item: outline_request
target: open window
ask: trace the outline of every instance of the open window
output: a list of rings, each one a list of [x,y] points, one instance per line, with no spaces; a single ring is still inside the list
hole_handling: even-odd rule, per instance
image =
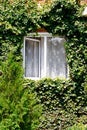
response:
[[[32,36],[28,37],[28,36],[24,38],[24,68],[25,74],[23,75],[27,78],[35,78],[35,79],[39,78],[48,77],[53,78],[60,77],[67,78],[68,73],[67,68],[66,57],[64,45],[65,39],[63,38],[58,37],[54,37],[50,35],[45,34],[45,35]]]

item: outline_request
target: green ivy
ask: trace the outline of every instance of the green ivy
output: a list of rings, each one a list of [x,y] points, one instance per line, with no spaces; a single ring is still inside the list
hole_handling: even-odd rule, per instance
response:
[[[82,124],[78,124],[76,125],[75,125],[67,129],[68,130],[87,130],[87,126]]]
[[[43,106],[43,118],[41,118],[41,122],[39,126],[38,130],[45,130],[43,129],[50,130],[56,130],[60,129],[64,130],[73,125],[80,122],[86,124],[87,122],[87,95],[83,88],[79,87],[78,87],[77,83],[70,80],[66,80],[56,79],[45,78],[38,81],[29,80],[25,80],[25,86],[31,88],[32,90],[33,91],[37,93],[37,97],[39,98],[40,102]]]
[[[4,2],[0,2],[0,66],[3,61],[7,61],[7,56],[9,50],[13,51],[13,45],[16,49],[15,55],[16,55],[14,64],[7,65],[8,61],[6,63],[4,68],[7,75],[4,73],[4,77],[0,76],[0,86],[1,96],[0,100],[1,104],[0,109],[0,127],[2,130],[11,128],[19,129],[21,125],[25,129],[30,128],[29,124],[32,120],[27,120],[35,117],[40,114],[34,111],[39,108],[36,102],[36,96],[32,94],[28,95],[31,89],[32,92],[36,92],[44,109],[43,112],[43,119],[41,119],[41,123],[38,129],[45,130],[43,129],[50,130],[54,130],[63,129],[65,130],[67,127],[80,122],[87,124],[87,66],[87,18],[82,16],[83,8],[77,5],[76,1],[66,0],[68,1],[62,0],[57,0],[49,7],[51,8],[44,7],[38,10],[37,4],[31,0],[26,1],[24,0],[16,0],[12,4],[5,0]],[[18,89],[17,86],[21,86],[18,79],[19,73],[15,69],[15,67],[18,67],[16,63],[20,60],[20,49],[22,45],[24,36],[31,32],[34,32],[40,26],[45,28],[49,32],[55,35],[63,36],[66,40],[65,47],[66,49],[67,61],[69,65],[70,75],[70,81],[65,81],[58,79],[53,80],[51,79],[43,79],[39,81],[35,82],[30,80],[24,83],[25,89],[20,87],[18,92],[15,91]],[[32,128],[35,129],[33,126],[37,125],[38,120],[34,120]],[[29,116],[29,110],[33,112],[34,116],[30,118],[31,114]],[[23,89],[24,96],[21,99],[21,89]],[[7,87],[11,91],[6,92]],[[15,95],[11,95],[14,89]],[[32,110],[34,105],[37,106]],[[14,72],[17,76],[15,78]],[[29,104],[26,103],[30,100]],[[41,10],[43,12],[37,12]],[[8,96],[9,100],[6,100]],[[27,101],[26,101],[25,97],[27,97]],[[9,61],[11,63],[14,61]],[[11,77],[12,74],[14,78]],[[15,83],[17,79],[17,84]],[[25,113],[21,113],[21,111],[24,112]],[[1,70],[1,65],[0,68]],[[20,71],[20,66],[19,69]],[[16,110],[15,108],[16,105]],[[20,121],[20,126],[19,124]],[[10,69],[9,66],[10,65]]]
[[[0,56],[4,56],[5,58],[5,56],[8,52],[10,50],[11,46],[16,46],[18,48],[17,53],[20,54],[20,49],[23,42],[23,41],[24,36],[28,35],[26,34],[33,31],[36,30],[37,26],[37,19],[39,19],[35,16],[37,16],[37,4],[31,0],[30,0],[27,2],[24,0],[17,0],[14,2],[10,3],[10,1],[6,1],[6,0],[3,2],[0,1]],[[4,57],[0,57],[2,61],[3,58]]]
[[[74,1],[67,0],[69,1],[63,0],[56,0],[53,5],[52,5],[50,10],[46,11],[42,16],[42,23],[39,24],[44,27],[49,32],[55,35],[63,36],[66,40],[65,48],[66,48],[67,61],[69,65],[70,73],[70,77],[73,81],[78,82],[78,86],[81,86],[82,84],[85,80],[87,73],[87,18],[82,16],[82,14],[83,8],[77,5],[78,4]]]
[[[37,3],[31,0],[26,1],[24,0],[17,0],[14,2],[10,3],[10,1],[8,1],[0,2],[0,57],[1,61],[4,60],[6,55],[11,48],[11,46],[16,46],[18,55],[20,54],[20,49],[23,42],[23,40],[24,36],[28,35],[29,32],[34,32],[40,26],[45,28],[46,30],[54,35],[59,35],[65,37],[66,41],[65,47],[66,49],[67,61],[69,65],[70,73],[70,77],[73,81],[78,82],[78,86],[82,86],[82,85],[85,81],[85,80],[87,73],[87,18],[82,16],[83,7],[78,6],[78,5],[75,1],[67,0],[69,1],[61,0],[55,0],[54,3],[49,6],[46,5],[41,8],[38,8]]]

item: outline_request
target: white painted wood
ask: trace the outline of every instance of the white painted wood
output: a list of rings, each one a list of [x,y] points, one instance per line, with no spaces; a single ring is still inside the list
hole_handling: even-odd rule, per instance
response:
[[[44,37],[41,37],[40,44],[40,71],[41,73],[40,74],[41,78],[44,77],[45,73],[44,75]]]
[[[36,42],[34,41],[39,42],[39,40],[31,38],[27,38],[27,37],[24,39],[31,41],[33,41]]]
[[[40,54],[41,56],[40,49],[40,40],[39,43],[39,79],[41,76],[41,68],[40,70],[41,66],[41,61]]]
[[[82,11],[82,16],[83,16],[87,17],[87,8],[86,6],[83,12]]]
[[[44,36],[44,44],[43,42],[44,46],[44,72],[43,77],[46,77],[46,69],[47,63],[46,59],[47,53],[47,38],[48,37]]]
[[[24,78],[25,76],[25,38],[24,36],[24,40],[23,51],[23,62],[24,74]]]

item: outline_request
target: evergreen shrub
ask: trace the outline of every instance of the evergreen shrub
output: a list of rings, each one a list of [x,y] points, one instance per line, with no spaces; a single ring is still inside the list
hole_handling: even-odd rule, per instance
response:
[[[13,51],[9,53],[7,58],[5,62],[3,63],[2,64],[1,69],[3,74],[0,77],[0,130],[32,130],[36,130],[37,127],[39,123],[39,119],[41,115],[42,108],[36,95],[32,90],[28,88],[23,85],[24,84],[23,73],[22,66],[21,62],[17,61],[17,58],[15,54],[15,50],[13,48]]]

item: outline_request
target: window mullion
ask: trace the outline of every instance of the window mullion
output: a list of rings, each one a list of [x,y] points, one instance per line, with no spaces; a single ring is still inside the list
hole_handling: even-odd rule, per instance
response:
[[[47,38],[48,37],[44,36],[44,76],[46,76],[46,72],[47,60],[46,61],[47,53]]]
[[[40,55],[41,55],[40,52],[40,41],[39,44],[39,79],[41,76],[41,71],[40,68],[41,70],[41,66]]]
[[[23,66],[24,70],[26,69],[25,66],[26,66],[25,64],[25,60],[26,56],[25,53],[25,42],[26,38],[24,36],[24,46],[23,55],[24,63],[23,61]],[[25,76],[25,72],[24,72],[24,76]]]

